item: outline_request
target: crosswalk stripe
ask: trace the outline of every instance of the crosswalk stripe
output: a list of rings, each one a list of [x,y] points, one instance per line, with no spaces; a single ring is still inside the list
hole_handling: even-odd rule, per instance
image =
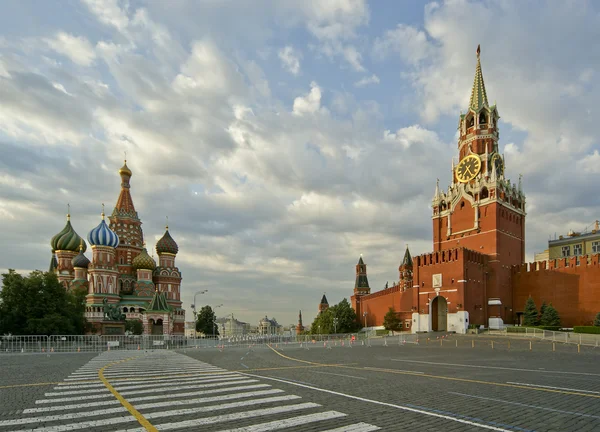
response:
[[[255,384],[251,385],[232,387],[217,388],[215,389],[198,391],[182,393],[178,393],[176,397],[191,397],[203,395],[207,394],[222,393],[230,391],[245,390],[263,388],[271,387],[267,384]],[[170,401],[174,395],[170,394],[163,395],[145,396],[134,398],[128,398],[128,402],[137,402],[151,400],[156,400],[168,398]]]
[[[135,408],[139,410],[149,408],[155,408],[182,405],[190,405],[204,403],[246,398],[249,397],[255,397],[278,393],[283,393],[284,391],[280,389],[269,389],[260,391],[236,393],[225,395],[192,399],[176,400],[177,401],[169,400],[164,402],[135,405]]]
[[[346,414],[335,411],[327,411],[325,412],[305,415],[287,419],[277,420],[265,423],[220,431],[221,432],[266,432],[295,426],[338,418],[346,416],[348,415]],[[341,432],[351,430],[342,427]],[[377,428],[369,430],[376,430]],[[360,432],[357,429],[356,432]]]
[[[254,383],[259,381],[254,379],[250,379],[248,380],[229,381],[223,382],[219,382],[204,384],[197,384],[184,386],[180,386],[159,388],[154,388],[122,392],[118,392],[125,396],[140,394],[151,393],[166,392],[170,392],[178,390],[188,390],[196,388],[208,388],[225,386],[235,384],[239,384]]]
[[[96,420],[82,422],[41,428],[20,430],[15,432],[55,432],[61,432],[79,429],[88,429],[88,428],[127,423],[137,422],[136,418],[132,416],[122,416],[124,417],[119,417]],[[142,427],[139,432],[147,432]]]
[[[98,416],[102,415],[118,413],[122,413],[128,411],[123,407],[117,407],[115,408],[111,408],[91,411],[71,413],[47,416],[23,418],[22,419],[4,420],[0,421],[0,427],[5,426],[12,426],[33,423],[43,423],[55,421],[75,419],[77,418]]]
[[[45,407],[37,408],[31,408],[23,410],[24,414],[43,412],[58,411],[72,409],[90,408],[98,406],[107,405],[117,405],[121,402],[115,399],[116,400],[101,401],[97,401],[89,403],[76,404],[66,405],[61,405]]]
[[[353,425],[345,426],[333,429],[329,429],[321,432],[369,432],[378,430],[382,429],[380,427],[366,423],[357,423]]]
[[[103,398],[112,397],[112,395],[107,389],[106,393],[97,394],[86,396],[77,396],[77,400],[86,400]],[[73,401],[73,397],[67,397],[65,398],[60,398],[46,399],[38,400],[34,403],[39,404],[51,403],[62,402],[69,402]]]
[[[114,388],[121,390],[139,389],[148,388],[154,388],[167,387],[175,385],[182,385],[198,383],[199,384],[205,383],[218,382],[237,381],[247,379],[247,377],[241,376],[234,376],[232,377],[213,378],[207,379],[191,378],[179,380],[174,380],[170,382],[165,382],[145,384],[139,384],[129,385],[129,383],[125,383],[118,385],[112,384]]]
[[[290,405],[268,408],[253,410],[202,418],[170,423],[155,425],[155,426],[159,431],[207,425],[241,419],[245,419],[269,415],[285,413],[307,409],[320,407],[320,405],[312,402],[302,403],[303,404]],[[143,429],[137,429],[141,432],[143,432]]]
[[[202,412],[210,412],[218,410],[222,410],[269,403],[287,401],[301,399],[301,397],[296,395],[286,395],[282,396],[279,396],[236,402],[227,403],[223,404],[173,410],[149,413],[144,415],[147,419],[151,419],[169,416],[175,416],[199,413]],[[154,408],[153,404],[149,404],[145,409],[149,409]]]

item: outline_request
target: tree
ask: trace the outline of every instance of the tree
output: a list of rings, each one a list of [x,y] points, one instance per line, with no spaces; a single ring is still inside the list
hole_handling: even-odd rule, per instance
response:
[[[0,334],[29,335],[52,335],[61,334],[66,335],[83,334],[86,322],[84,317],[86,289],[81,289],[70,292],[65,289],[54,273],[37,271],[31,272],[28,276],[24,276],[11,269],[8,273],[2,274],[2,290],[0,294]]]
[[[538,317],[538,313],[533,297],[529,296],[526,302],[525,306],[523,324],[525,326],[535,326],[537,322]]]
[[[596,326],[600,326],[600,312],[598,312],[595,317],[593,325]]]
[[[392,332],[397,331],[401,331],[402,327],[402,324],[393,306],[391,306],[388,311],[384,317],[384,321],[383,324],[385,329]]]
[[[545,300],[542,303],[542,305],[540,307],[538,318],[536,322],[536,326],[538,325],[542,325],[541,322],[542,317],[547,307]]]
[[[143,332],[143,323],[139,320],[135,319],[133,320],[127,320],[125,324],[125,331],[135,335],[141,335]]]
[[[552,306],[551,302],[545,309],[540,321],[541,326],[560,326],[560,318],[558,313],[556,309]]]
[[[339,333],[350,333],[358,330],[360,326],[357,321],[356,313],[346,298],[344,298],[341,302],[325,310],[316,317],[311,326],[310,333],[313,334],[330,334],[336,331]],[[334,318],[337,318],[337,324],[335,327],[333,322]]]
[[[216,316],[214,312],[210,306],[207,305],[202,307],[197,316],[196,325],[196,331],[203,333],[205,337],[219,336],[218,325],[215,321],[216,321]]]

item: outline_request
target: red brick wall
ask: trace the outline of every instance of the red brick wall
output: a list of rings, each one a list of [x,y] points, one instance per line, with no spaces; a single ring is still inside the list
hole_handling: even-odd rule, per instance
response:
[[[556,260],[556,269],[554,260],[548,262],[540,263],[539,270],[535,263],[522,265],[513,269],[512,280],[515,312],[522,312],[527,298],[531,295],[535,302],[538,310],[544,300],[548,303],[552,303],[557,310],[561,318],[561,324],[566,327],[570,327],[578,325],[591,325],[595,316],[600,310],[600,266],[598,262],[598,255],[580,257],[580,265],[576,266],[576,257],[565,259]]]

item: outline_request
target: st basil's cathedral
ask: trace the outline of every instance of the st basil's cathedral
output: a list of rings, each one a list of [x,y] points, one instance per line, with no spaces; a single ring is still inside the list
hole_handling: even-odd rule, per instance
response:
[[[86,242],[75,232],[68,213],[66,226],[51,239],[52,256],[49,270],[56,273],[60,282],[69,290],[83,289],[87,290],[85,315],[90,333],[107,334],[121,334],[124,330],[124,320],[140,320],[143,324],[144,334],[165,335],[183,335],[185,315],[182,305],[180,292],[182,276],[174,261],[179,250],[167,227],[164,235],[156,244],[158,263],[149,255],[145,246],[142,223],[134,206],[130,191],[132,172],[126,163],[118,170],[121,178],[121,191],[114,209],[107,222],[103,209],[100,223],[88,233],[87,239],[92,251],[91,262],[85,255],[87,248]]]

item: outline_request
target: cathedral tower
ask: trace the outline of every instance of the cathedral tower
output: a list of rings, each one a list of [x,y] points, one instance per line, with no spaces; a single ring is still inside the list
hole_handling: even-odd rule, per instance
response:
[[[488,316],[503,318],[512,302],[509,267],[524,262],[525,254],[525,200],[520,177],[518,184],[514,184],[506,177],[504,156],[500,153],[498,143],[499,137],[498,122],[500,118],[496,105],[489,105],[480,62],[480,48],[478,47],[475,75],[468,110],[459,117],[458,161],[452,160],[452,181],[446,192],[440,190],[438,181],[432,202],[433,238],[434,252],[463,247],[489,256],[489,266],[486,270],[486,283],[487,297],[494,297]]]
[[[85,252],[86,246],[81,237],[76,233],[71,224],[70,211],[67,215],[67,221],[65,227],[51,239],[51,244],[53,256],[51,261],[50,270],[56,272],[59,280],[66,289],[70,289],[70,285],[75,277],[72,261],[74,259],[81,247],[82,251]]]
[[[125,160],[124,164],[119,170],[119,174],[121,178],[121,190],[117,201],[110,218],[110,229],[117,234],[120,242],[116,252],[116,260],[119,276],[117,283],[118,289],[118,293],[122,295],[133,294],[136,282],[136,270],[132,265],[133,261],[142,251],[144,239],[143,238],[142,223],[134,206],[130,191],[130,181],[132,173]]]
[[[106,223],[104,210],[101,215],[102,219],[99,225],[88,233],[88,240],[92,249],[92,262],[88,265],[89,285],[89,289],[87,299],[87,304],[101,304],[103,299],[106,297],[109,303],[118,303],[120,300],[117,284],[118,272],[115,249],[119,244],[119,238],[116,233],[111,230]]]

